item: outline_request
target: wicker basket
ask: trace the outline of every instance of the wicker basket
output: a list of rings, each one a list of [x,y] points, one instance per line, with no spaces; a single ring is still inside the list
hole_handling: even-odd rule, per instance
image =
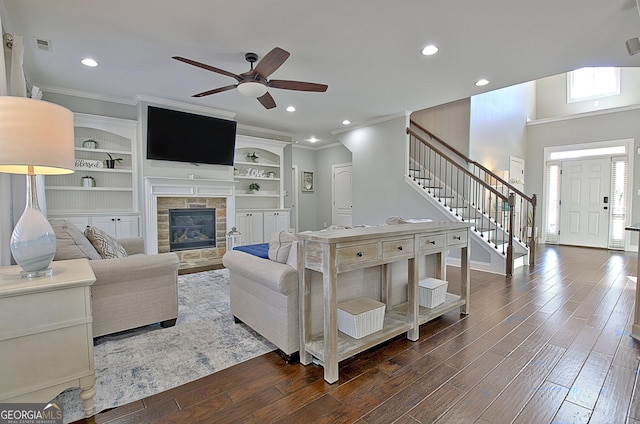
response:
[[[365,297],[361,297],[346,301],[338,304],[337,319],[338,330],[354,338],[359,339],[378,331],[383,328],[385,309],[385,304],[375,300]]]
[[[428,308],[433,308],[445,302],[447,292],[448,282],[446,281],[434,278],[427,278],[419,281],[419,305]]]

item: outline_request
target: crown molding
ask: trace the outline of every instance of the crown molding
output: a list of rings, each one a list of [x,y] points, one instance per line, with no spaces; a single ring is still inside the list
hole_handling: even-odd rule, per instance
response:
[[[112,96],[78,90],[39,84],[35,83],[41,90],[41,91],[54,94],[58,94],[95,100],[104,101],[119,104],[133,106],[137,105],[137,101],[134,99]]]
[[[155,104],[169,107],[186,109],[192,111],[216,116],[217,117],[227,119],[235,119],[236,113],[195,104],[187,103],[179,101],[161,98],[145,95],[136,95],[136,104],[142,102]]]
[[[632,105],[619,107],[614,108],[602,109],[594,111],[579,113],[571,115],[538,119],[530,120],[526,123],[527,126],[531,126],[552,123],[566,121],[583,118],[595,116],[605,115],[615,113],[625,112],[640,109],[640,105]]]
[[[358,129],[378,124],[384,122],[393,120],[402,117],[410,117],[411,112],[407,111],[403,111],[398,113],[390,115],[383,116],[367,121],[355,125],[351,125],[346,128],[342,128],[334,130],[330,132],[332,135],[336,135],[352,131]]]
[[[334,143],[324,145],[314,146],[303,145],[294,143],[292,146],[294,148],[309,150],[316,151],[332,148],[340,146],[344,147],[343,143],[338,142],[334,142]]]

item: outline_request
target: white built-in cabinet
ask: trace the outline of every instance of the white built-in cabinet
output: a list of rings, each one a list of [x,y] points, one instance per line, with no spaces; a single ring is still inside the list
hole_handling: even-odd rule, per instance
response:
[[[136,136],[137,130],[137,121],[84,114],[74,114],[74,143],[76,166],[74,174],[46,176],[45,183],[48,218],[65,218],[82,229],[88,225],[98,227],[118,238],[140,236],[140,216],[138,207],[137,148]],[[104,162],[109,156],[120,159],[113,168],[106,168]],[[82,177],[91,177],[96,186],[83,185]],[[87,142],[91,139],[97,143]]]
[[[140,219],[138,214],[104,215],[80,215],[76,214],[74,215],[60,217],[68,221],[73,224],[82,231],[88,226],[96,227],[117,238],[126,238],[139,237],[140,231]]]
[[[242,212],[236,213],[236,227],[242,235],[240,244],[244,245],[251,244],[262,243],[264,238],[264,218],[262,212],[250,211]]]
[[[290,213],[288,209],[284,209],[284,149],[287,143],[279,141],[246,136],[237,135],[236,142],[234,169],[236,212],[236,226],[242,235],[241,244],[245,245],[268,242],[272,234],[282,230],[288,231],[290,227]],[[260,186],[259,190],[251,192],[249,188],[253,182]]]
[[[262,243],[268,242],[273,234],[282,231],[288,231],[290,227],[290,212],[287,210],[265,210],[261,211],[255,210],[253,211],[242,211],[236,213],[236,226],[242,235],[240,243],[242,245]]]
[[[266,211],[263,213],[264,221],[264,241],[268,242],[272,234],[281,231],[288,231],[290,227],[290,215],[289,211]]]

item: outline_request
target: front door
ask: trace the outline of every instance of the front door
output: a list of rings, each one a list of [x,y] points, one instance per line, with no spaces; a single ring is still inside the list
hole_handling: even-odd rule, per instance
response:
[[[561,167],[562,172],[561,177],[560,229],[559,240],[560,244],[574,245],[590,247],[607,248],[609,232],[609,198],[611,171],[609,158],[580,160],[562,162]]]

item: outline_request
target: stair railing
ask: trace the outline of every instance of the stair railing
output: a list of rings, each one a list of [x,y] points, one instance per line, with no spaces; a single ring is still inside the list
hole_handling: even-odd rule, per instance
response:
[[[506,256],[506,275],[512,275],[514,267],[514,257],[513,236],[529,248],[529,265],[535,264],[535,236],[534,232],[536,195],[530,197],[482,165],[472,160],[413,121],[412,128],[407,128],[407,132],[410,136],[410,177],[430,194],[441,202],[459,217],[463,221],[472,223],[473,228],[493,246]],[[419,129],[424,135],[417,133],[414,128]]]

